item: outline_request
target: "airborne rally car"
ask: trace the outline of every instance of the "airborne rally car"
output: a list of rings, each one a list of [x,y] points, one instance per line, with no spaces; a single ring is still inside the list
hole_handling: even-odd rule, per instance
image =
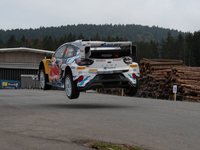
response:
[[[39,69],[39,78],[41,87],[45,90],[47,90],[54,86],[60,87],[65,89],[66,94],[69,99],[74,99],[79,97],[79,92],[86,90],[100,88],[124,88],[124,93],[130,96],[135,95],[138,89],[138,77],[140,77],[138,63],[132,62],[132,58],[136,55],[136,47],[132,46],[132,42],[113,42],[91,41],[78,40],[70,43],[65,43],[58,48],[50,59],[45,58],[40,62]]]

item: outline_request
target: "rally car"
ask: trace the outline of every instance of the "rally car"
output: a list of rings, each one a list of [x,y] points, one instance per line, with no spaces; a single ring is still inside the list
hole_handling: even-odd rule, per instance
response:
[[[132,46],[132,42],[128,41],[124,42],[110,42],[98,41],[76,40],[76,41],[64,44],[59,47],[52,56],[52,58],[46,58],[41,61],[39,65],[39,77],[41,88],[45,90],[51,89],[52,86],[60,87],[65,89],[66,94],[69,99],[74,99],[79,97],[79,93],[86,90],[100,88],[124,88],[125,94],[131,96],[135,95],[138,89],[139,68],[137,63],[136,63],[131,60],[136,56],[136,46]]]

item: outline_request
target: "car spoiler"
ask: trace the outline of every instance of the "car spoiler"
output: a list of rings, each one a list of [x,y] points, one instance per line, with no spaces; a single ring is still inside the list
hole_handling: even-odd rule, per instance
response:
[[[121,50],[125,49],[126,50],[130,50],[130,56],[132,57],[136,57],[136,46],[132,46],[132,42],[128,41],[126,42],[122,41],[124,42],[111,42],[95,41],[84,41],[83,40],[82,45],[80,48],[80,57],[83,58],[89,58],[91,54],[91,51],[106,50],[107,47],[110,50]],[[111,48],[112,47],[114,48]]]

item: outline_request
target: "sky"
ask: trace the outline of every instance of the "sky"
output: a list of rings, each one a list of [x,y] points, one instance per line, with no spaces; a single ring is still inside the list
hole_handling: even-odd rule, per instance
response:
[[[27,29],[31,28],[33,29],[43,27],[49,27],[53,26],[55,27],[68,25],[87,24],[95,24],[99,25],[102,24],[131,24],[147,26],[156,26],[164,28],[172,29],[184,32],[190,32],[192,33],[200,30],[200,0],[0,0],[0,29],[6,30],[17,29]]]

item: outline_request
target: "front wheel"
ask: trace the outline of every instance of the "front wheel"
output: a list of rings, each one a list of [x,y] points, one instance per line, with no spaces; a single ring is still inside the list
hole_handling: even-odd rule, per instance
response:
[[[72,76],[68,74],[65,76],[65,83],[64,87],[65,85],[65,90],[66,94],[69,99],[75,99],[79,97],[79,93],[80,93],[77,88],[76,81],[75,83],[72,79]]]

